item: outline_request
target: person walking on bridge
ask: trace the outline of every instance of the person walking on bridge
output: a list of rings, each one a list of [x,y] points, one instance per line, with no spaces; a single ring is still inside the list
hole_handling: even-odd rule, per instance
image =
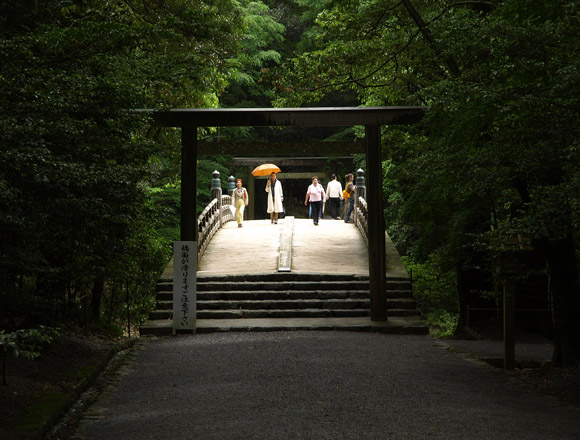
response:
[[[236,212],[235,216],[238,225],[238,229],[242,227],[243,220],[245,207],[248,207],[249,199],[247,191],[242,185],[242,179],[238,178],[236,181],[236,187],[233,192],[233,205],[235,206]]]
[[[326,195],[326,200],[329,201],[331,218],[339,220],[340,218],[339,214],[340,210],[340,203],[342,199],[342,185],[337,179],[336,174],[331,174],[331,181],[327,184]]]
[[[346,210],[345,219],[345,223],[349,223],[351,214],[354,208],[354,195],[355,185],[353,184],[354,176],[351,172],[345,176],[346,185],[345,183],[345,190],[343,191],[343,195],[345,202],[345,212]]]
[[[321,212],[322,208],[322,202],[326,196],[323,186],[318,184],[318,179],[315,175],[312,179],[312,184],[308,188],[304,204],[307,206],[309,198],[310,200],[312,211],[312,216],[314,225],[318,225]]]
[[[281,182],[277,180],[276,173],[272,172],[266,186],[265,191],[269,193],[268,198],[268,203],[267,212],[270,213],[271,219],[271,224],[277,224],[278,218],[278,214],[283,211],[283,193],[282,186]]]

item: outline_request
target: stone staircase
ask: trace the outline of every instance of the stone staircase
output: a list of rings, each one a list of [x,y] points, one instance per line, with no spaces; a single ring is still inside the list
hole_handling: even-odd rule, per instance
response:
[[[387,305],[389,318],[387,322],[374,322],[370,320],[369,276],[328,274],[274,273],[264,274],[212,276],[197,276],[197,333],[223,331],[267,331],[289,329],[333,329],[372,330],[395,333],[427,333],[427,328],[417,317],[416,304],[412,297],[411,284],[408,278],[387,277]],[[161,278],[157,286],[157,309],[151,312],[148,322],[140,328],[141,335],[172,335],[172,279]]]

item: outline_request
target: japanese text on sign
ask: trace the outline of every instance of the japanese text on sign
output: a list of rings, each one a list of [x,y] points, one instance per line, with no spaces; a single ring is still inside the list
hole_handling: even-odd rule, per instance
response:
[[[190,241],[174,242],[173,292],[173,324],[174,334],[176,330],[195,330],[196,310],[196,279],[197,257],[197,243]]]

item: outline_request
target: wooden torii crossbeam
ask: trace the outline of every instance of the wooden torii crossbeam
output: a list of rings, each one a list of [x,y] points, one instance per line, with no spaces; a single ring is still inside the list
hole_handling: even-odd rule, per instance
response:
[[[369,265],[369,280],[371,303],[371,321],[387,321],[386,267],[385,246],[385,224],[383,215],[382,192],[382,168],[380,126],[417,123],[428,109],[425,107],[321,107],[319,108],[252,108],[204,109],[140,110],[150,114],[155,126],[166,127],[178,127],[182,128],[181,203],[181,241],[197,241],[196,214],[196,165],[198,150],[197,127],[252,126],[344,126],[365,125],[366,160],[367,164],[366,180],[368,209]]]
[[[236,155],[250,157],[271,157],[275,155],[289,158],[297,156],[302,156],[310,152],[316,151],[320,154],[324,154],[338,156],[351,155],[357,153],[366,153],[364,140],[350,141],[288,142],[233,142],[230,140],[200,140],[197,145],[198,149],[198,156],[213,155],[222,155],[231,154],[233,150]]]

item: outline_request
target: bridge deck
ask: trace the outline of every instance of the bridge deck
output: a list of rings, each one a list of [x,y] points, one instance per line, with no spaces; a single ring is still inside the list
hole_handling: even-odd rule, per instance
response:
[[[291,271],[295,273],[316,273],[369,275],[369,262],[367,248],[355,224],[347,224],[339,220],[323,219],[318,226],[314,226],[311,219],[295,219],[292,240],[292,258]],[[245,221],[242,228],[238,228],[236,222],[228,222],[216,234],[206,250],[199,264],[198,275],[248,274],[277,272],[281,238],[285,219],[280,219],[277,225],[272,225],[269,220]],[[391,240],[387,237],[387,276],[408,277]]]

